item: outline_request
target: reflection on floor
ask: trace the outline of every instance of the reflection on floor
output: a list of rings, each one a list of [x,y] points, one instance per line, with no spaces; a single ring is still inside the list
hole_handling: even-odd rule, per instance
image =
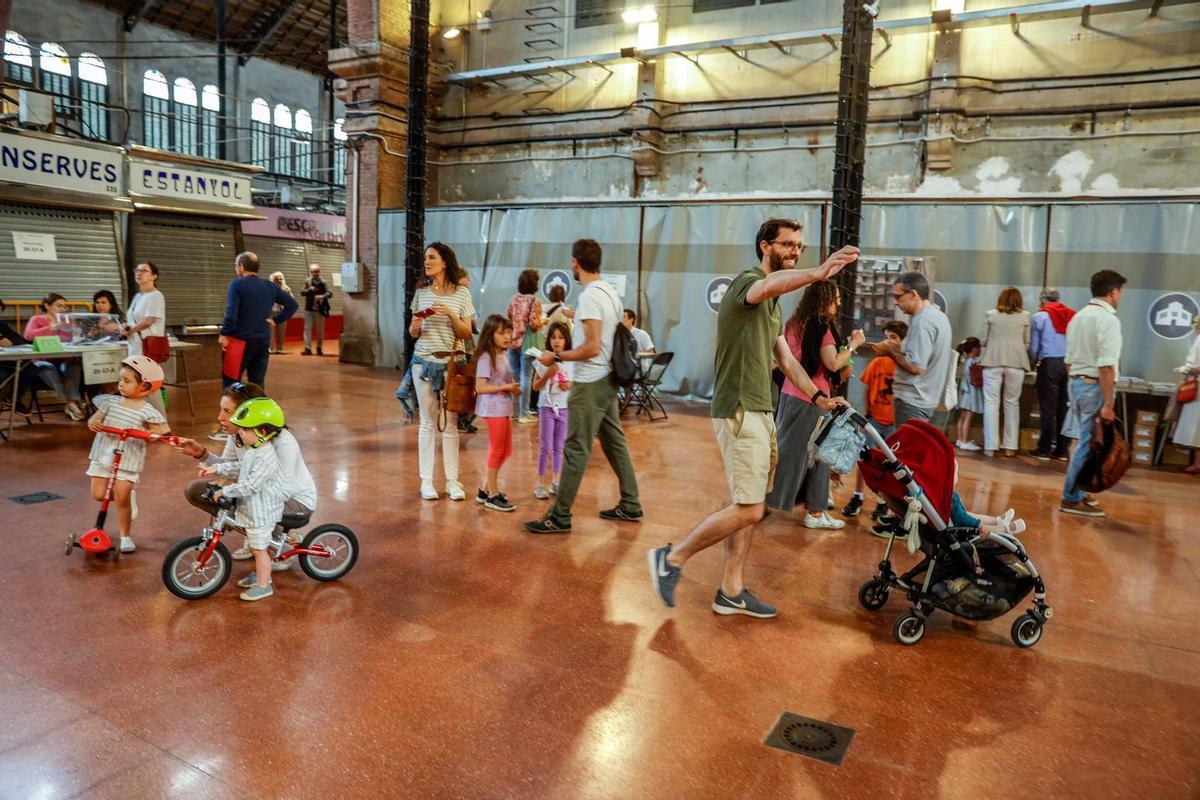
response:
[[[138,552],[115,565],[61,552],[65,535],[91,527],[96,509],[83,474],[90,433],[61,421],[19,429],[12,443],[0,444],[4,497],[51,490],[65,499],[23,507],[2,498],[7,543],[0,585],[0,798],[214,797],[843,798],[1196,798],[1200,792],[1200,540],[1195,522],[1200,481],[1137,470],[1104,499],[1111,522],[1064,518],[1054,511],[1062,466],[963,458],[960,488],[969,508],[998,511],[1015,505],[1031,526],[1023,538],[1046,577],[1056,615],[1037,647],[1018,651],[1007,638],[1011,617],[967,627],[935,614],[925,640],[912,649],[897,646],[889,632],[902,600],[873,615],[857,607],[854,593],[879,560],[883,546],[857,520],[839,532],[808,532],[784,514],[765,522],[752,554],[751,586],[783,612],[775,622],[713,616],[708,606],[720,568],[716,549],[689,564],[672,613],[658,606],[645,577],[645,548],[675,539],[728,496],[705,409],[675,406],[669,423],[627,422],[648,516],[640,525],[601,521],[595,511],[616,499],[616,485],[597,448],[569,537],[532,537],[519,530],[544,504],[532,498],[537,426],[517,426],[515,457],[502,475],[518,513],[489,513],[473,503],[422,502],[417,495],[415,426],[405,426],[392,394],[400,374],[290,355],[272,360],[269,385],[286,409],[322,493],[316,521],[345,521],[358,532],[363,556],[347,580],[322,585],[296,572],[277,575],[275,598],[255,604],[240,603],[231,584],[213,599],[188,604],[166,593],[159,576],[165,550],[203,524],[180,495],[195,463],[160,447],[153,450],[139,495]],[[762,739],[783,710],[833,722],[858,732],[841,768],[767,749]],[[172,394],[174,429],[202,438],[215,411],[217,387],[198,391],[199,419],[188,419],[182,397]],[[486,438],[464,436],[463,483],[474,492],[486,450]]]

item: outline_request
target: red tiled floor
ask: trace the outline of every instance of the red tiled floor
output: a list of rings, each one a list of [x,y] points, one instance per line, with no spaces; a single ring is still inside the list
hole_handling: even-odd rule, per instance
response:
[[[161,559],[171,545],[204,523],[180,496],[195,464],[158,446],[139,490],[138,552],[117,564],[60,553],[66,534],[90,528],[96,511],[82,474],[90,433],[61,421],[21,429],[0,451],[6,497],[50,489],[65,499],[27,508],[2,501],[9,542],[0,587],[0,797],[179,797],[664,798],[1055,797],[1188,799],[1200,796],[1200,626],[1200,541],[1194,523],[1200,481],[1135,469],[1105,500],[1109,522],[1064,518],[1055,511],[1062,465],[963,458],[960,489],[969,507],[996,511],[1014,505],[1031,525],[1023,538],[1045,577],[1056,615],[1036,648],[1018,651],[1007,637],[1011,618],[967,626],[937,614],[920,646],[903,649],[890,636],[902,597],[875,615],[857,607],[856,591],[884,550],[857,519],[843,531],[815,532],[778,513],[760,527],[747,576],[753,588],[782,609],[777,621],[715,618],[708,607],[721,563],[716,549],[690,562],[673,612],[660,607],[645,578],[645,548],[674,540],[727,498],[723,473],[703,408],[676,406],[668,423],[627,422],[648,516],[642,524],[622,525],[595,518],[616,497],[616,483],[598,450],[578,501],[574,534],[531,538],[519,526],[545,506],[531,497],[536,429],[517,426],[514,458],[501,478],[520,507],[512,516],[485,512],[473,503],[423,502],[416,496],[416,426],[402,424],[392,393],[400,374],[287,355],[272,361],[269,386],[284,405],[321,491],[315,522],[341,521],[355,528],[363,550],[359,564],[345,580],[321,585],[298,572],[278,575],[276,597],[250,607],[229,586],[206,602],[181,602],[161,587]],[[837,722],[858,731],[842,766],[835,768],[765,748],[761,739],[784,710]],[[196,420],[173,391],[171,420],[178,433],[207,434],[218,388],[198,386]],[[470,493],[479,480],[487,439],[463,437],[463,479]]]

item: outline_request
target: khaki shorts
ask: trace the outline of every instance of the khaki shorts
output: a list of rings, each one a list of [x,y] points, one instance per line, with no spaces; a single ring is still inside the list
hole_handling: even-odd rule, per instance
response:
[[[714,418],[712,422],[722,454],[733,502],[740,505],[752,505],[764,502],[773,485],[778,459],[775,420],[769,412],[747,412],[740,405],[733,418]]]

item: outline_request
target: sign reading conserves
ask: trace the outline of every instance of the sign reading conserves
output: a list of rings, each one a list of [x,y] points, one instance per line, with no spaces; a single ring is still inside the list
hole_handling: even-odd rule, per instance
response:
[[[52,141],[33,136],[0,133],[0,181],[108,196],[122,196],[124,192],[122,153],[59,141]]]
[[[151,197],[204,202],[225,206],[251,207],[251,180],[249,176],[239,176],[221,172],[190,168],[163,162],[129,158],[129,186],[131,196]]]

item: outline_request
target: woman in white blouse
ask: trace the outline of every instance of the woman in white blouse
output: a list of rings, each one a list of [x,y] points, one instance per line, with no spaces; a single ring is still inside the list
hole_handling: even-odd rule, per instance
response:
[[[133,298],[127,311],[125,332],[127,336],[129,356],[143,355],[142,336],[166,336],[165,315],[165,299],[162,293],[157,289],[158,269],[151,261],[138,264],[134,271],[134,279],[139,291]],[[150,403],[161,412],[166,414],[161,392],[157,392],[146,398]]]
[[[1173,440],[1177,445],[1191,449],[1191,464],[1182,470],[1185,474],[1200,475],[1200,466],[1197,462],[1197,453],[1200,448],[1200,399],[1196,399],[1181,406]],[[1193,318],[1193,330],[1197,333],[1183,366],[1177,369],[1183,376],[1184,380],[1200,376],[1200,315]]]

